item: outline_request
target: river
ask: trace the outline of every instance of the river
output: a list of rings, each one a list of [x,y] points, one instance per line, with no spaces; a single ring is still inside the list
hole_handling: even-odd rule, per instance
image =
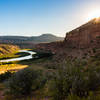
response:
[[[10,59],[0,60],[0,62],[8,62],[15,61],[19,61],[31,59],[34,57],[32,55],[36,54],[36,52],[25,50],[19,50],[19,52],[23,52],[31,54],[30,55],[22,57],[14,58]]]

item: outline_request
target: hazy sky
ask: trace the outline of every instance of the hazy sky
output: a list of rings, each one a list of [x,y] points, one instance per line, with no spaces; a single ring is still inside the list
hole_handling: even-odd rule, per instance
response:
[[[52,33],[59,36],[65,36],[65,33],[77,27],[86,22],[87,22],[89,14],[96,10],[100,10],[100,0],[0,0],[0,35],[25,35],[30,36],[39,35],[43,33]]]

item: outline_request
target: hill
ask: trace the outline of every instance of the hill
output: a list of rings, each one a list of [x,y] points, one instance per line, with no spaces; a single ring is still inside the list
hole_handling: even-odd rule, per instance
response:
[[[59,42],[55,42],[44,44],[40,44],[35,47],[38,48],[42,48],[42,49],[51,51],[56,54],[59,55],[60,59],[62,56],[63,58],[68,57],[76,58],[74,57],[81,58],[87,58],[94,55],[95,53],[99,52],[100,46],[100,18],[96,19],[96,18],[83,25],[67,33],[66,32],[66,36],[64,40],[65,41]]]
[[[33,48],[34,45],[40,43],[47,43],[55,41],[59,41],[65,39],[62,37],[58,37],[54,35],[50,34],[43,34],[39,36],[26,37],[24,36],[0,36],[0,43],[4,44],[2,43],[9,44],[13,44],[18,45],[23,48],[25,47],[26,48]]]
[[[35,43],[41,43],[50,42],[59,41],[65,39],[62,37],[58,37],[54,35],[50,34],[42,34],[42,35],[34,37],[29,38],[29,40],[34,42]]]
[[[19,50],[19,47],[17,46],[12,45],[0,44],[0,55],[4,55],[15,52],[15,51]]]

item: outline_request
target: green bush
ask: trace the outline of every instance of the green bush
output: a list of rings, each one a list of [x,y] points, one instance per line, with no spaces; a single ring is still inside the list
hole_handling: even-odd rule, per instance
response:
[[[93,53],[96,53],[96,48],[91,49],[93,50]]]
[[[8,71],[2,74],[0,74],[0,82],[2,82],[10,78],[10,77],[14,74],[9,71]]]
[[[30,94],[32,90],[34,91],[41,87],[42,83],[42,80],[39,79],[40,76],[39,76],[41,72],[40,71],[36,71],[28,68],[21,70],[14,74],[9,80],[6,84],[8,87],[10,91],[10,93],[12,93],[14,95],[21,95]]]
[[[67,100],[100,100],[100,95],[96,95],[92,92],[91,91],[87,97],[82,97],[82,98],[76,95],[68,95],[68,96]]]
[[[88,68],[86,69],[84,65],[83,67],[81,62],[81,64],[77,63],[71,64],[72,63],[68,64],[68,63],[64,65],[64,68],[63,66],[59,68],[59,69],[55,76],[51,85],[51,89],[50,91],[52,90],[53,91],[52,94],[53,100],[65,100],[69,94],[71,94],[81,97],[87,97],[90,91],[94,91],[97,90],[100,85],[100,71],[97,70],[99,69],[92,68]]]

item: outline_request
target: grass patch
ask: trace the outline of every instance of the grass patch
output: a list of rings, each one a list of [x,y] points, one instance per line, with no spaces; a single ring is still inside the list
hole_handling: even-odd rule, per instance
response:
[[[16,51],[16,52],[10,54],[2,55],[0,56],[0,60],[9,59],[15,58],[22,57],[30,55],[29,53],[24,52],[20,52]]]
[[[3,73],[7,72],[8,71],[15,71],[28,67],[27,65],[15,64],[7,64],[3,65],[0,65],[0,74]]]

